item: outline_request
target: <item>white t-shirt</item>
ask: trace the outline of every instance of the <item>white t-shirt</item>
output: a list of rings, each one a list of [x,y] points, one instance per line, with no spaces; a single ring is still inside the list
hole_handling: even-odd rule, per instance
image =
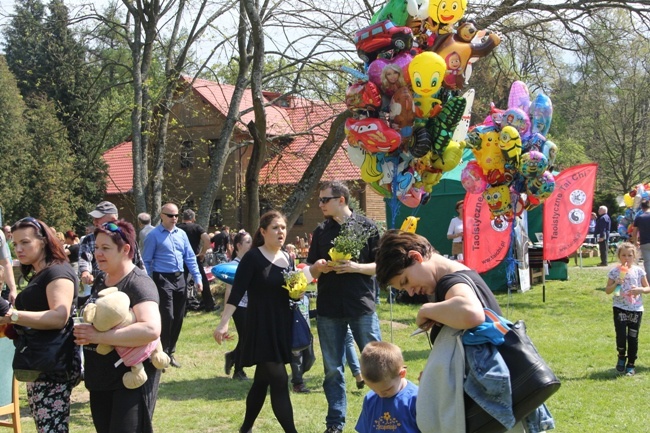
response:
[[[450,223],[447,234],[450,235],[458,234],[459,233],[463,233],[463,220],[458,217],[454,217],[450,222]],[[459,243],[463,241],[463,237],[459,235],[459,237],[453,239],[452,241],[456,243]]]

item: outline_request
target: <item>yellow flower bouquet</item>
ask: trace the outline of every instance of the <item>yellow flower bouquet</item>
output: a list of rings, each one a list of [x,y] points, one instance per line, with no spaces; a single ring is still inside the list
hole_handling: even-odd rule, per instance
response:
[[[377,233],[377,229],[372,226],[365,225],[360,221],[352,218],[348,218],[341,224],[341,228],[339,234],[332,242],[333,246],[328,252],[331,260],[328,264],[335,266],[339,262],[358,259],[362,249],[366,246],[368,239]]]
[[[289,293],[290,298],[297,300],[301,297],[306,290],[308,283],[307,279],[305,275],[302,271],[296,270],[292,270],[290,271],[284,271],[283,274],[285,283],[284,287]]]

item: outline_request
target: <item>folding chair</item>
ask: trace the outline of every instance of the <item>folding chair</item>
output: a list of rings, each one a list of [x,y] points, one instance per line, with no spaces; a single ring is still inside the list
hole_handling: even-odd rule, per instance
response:
[[[0,417],[11,415],[10,421],[0,421],[0,427],[4,427],[13,428],[14,433],[21,433],[21,426],[19,404],[19,394],[18,383],[13,376],[12,363],[14,352],[14,346],[12,341],[7,338],[0,338]]]

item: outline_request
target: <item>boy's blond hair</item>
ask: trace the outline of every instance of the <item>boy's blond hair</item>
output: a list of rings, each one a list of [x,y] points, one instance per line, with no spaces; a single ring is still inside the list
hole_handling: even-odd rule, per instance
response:
[[[374,341],[367,344],[363,350],[360,358],[361,372],[364,379],[370,382],[377,383],[387,380],[394,379],[399,376],[404,364],[403,356],[400,348],[392,343],[380,341]]]

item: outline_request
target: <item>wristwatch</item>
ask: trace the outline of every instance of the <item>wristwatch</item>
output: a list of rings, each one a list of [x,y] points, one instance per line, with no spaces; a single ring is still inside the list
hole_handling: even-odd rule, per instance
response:
[[[10,317],[11,323],[15,324],[19,320],[19,316],[18,311],[19,310],[13,309],[11,314]]]

